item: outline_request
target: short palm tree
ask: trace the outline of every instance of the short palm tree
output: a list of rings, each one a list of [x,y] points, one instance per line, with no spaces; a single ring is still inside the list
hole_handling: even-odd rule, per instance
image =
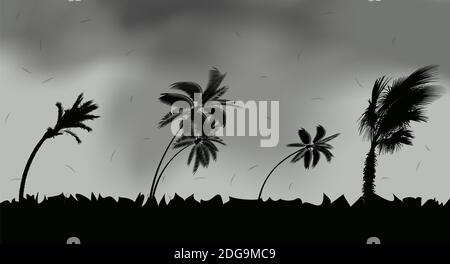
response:
[[[49,127],[35,147],[29,157],[22,175],[19,193],[19,201],[24,200],[24,193],[27,176],[33,160],[38,151],[46,140],[63,134],[67,134],[75,138],[75,139],[79,145],[81,141],[77,134],[69,129],[79,128],[90,132],[93,130],[88,126],[83,123],[88,120],[94,120],[100,116],[90,114],[99,107],[91,100],[83,103],[83,94],[80,94],[71,108],[65,110],[60,102],[56,103],[58,110],[57,122],[53,128]]]
[[[403,77],[392,81],[384,76],[375,81],[372,91],[372,95],[368,106],[362,115],[359,120],[359,131],[370,143],[370,149],[366,157],[363,175],[363,199],[366,203],[373,197],[375,184],[374,183],[377,159],[377,154],[386,153],[392,153],[399,150],[405,145],[412,145],[412,140],[414,136],[410,126],[412,122],[426,122],[428,119],[425,113],[425,106],[431,103],[440,96],[440,87],[432,84],[435,80],[435,75],[438,67],[432,65],[421,68],[417,70],[407,77]]]
[[[179,149],[171,158],[166,164],[161,171],[156,181],[154,188],[152,191],[153,198],[156,194],[156,191],[160,180],[164,172],[173,159],[179,154],[187,148],[192,146],[188,158],[187,163],[189,166],[193,160],[194,162],[193,173],[195,174],[198,169],[200,165],[205,168],[209,166],[211,158],[216,162],[218,149],[215,144],[216,143],[223,145],[225,145],[222,139],[216,136],[208,136],[203,134],[202,136],[182,136],[176,140],[172,147],[175,149]]]
[[[190,109],[186,109],[176,114],[169,112],[161,119],[158,125],[161,128],[166,126],[179,118],[183,118],[193,120],[194,112],[201,112],[204,120],[206,116],[205,110],[210,110],[203,108],[208,101],[210,107],[218,104],[224,106],[228,104],[229,100],[220,98],[226,93],[229,88],[226,86],[220,86],[227,73],[222,74],[216,67],[209,71],[209,80],[206,88],[204,91],[200,85],[194,82],[178,82],[171,85],[171,88],[184,92],[186,94],[174,93],[163,93],[159,99],[163,103],[171,106],[178,101],[186,102],[190,107]],[[176,134],[172,138],[166,148],[160,160],[154,175],[151,186],[150,199],[154,198],[153,193],[161,165],[171,145],[182,129],[180,123],[180,128]],[[225,119],[226,121],[225,111],[215,108],[216,111],[223,116],[223,121],[221,125],[225,126]],[[196,102],[196,94],[202,94],[202,102]]]
[[[291,162],[294,163],[300,161],[303,157],[305,169],[314,168],[318,163],[322,153],[329,163],[334,155],[329,151],[333,148],[328,142],[340,135],[339,133],[325,138],[326,132],[325,128],[320,125],[316,127],[316,135],[312,141],[310,134],[303,128],[297,131],[301,142],[288,144],[287,147],[293,147],[298,148],[297,150],[286,157],[276,164],[274,168],[270,172],[265,179],[262,185],[258,196],[258,200],[260,200],[265,186],[269,178],[278,166],[291,157],[294,156]]]

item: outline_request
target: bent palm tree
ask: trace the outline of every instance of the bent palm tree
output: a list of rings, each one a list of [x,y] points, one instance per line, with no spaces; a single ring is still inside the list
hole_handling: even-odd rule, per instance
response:
[[[156,196],[156,191],[160,180],[164,172],[173,159],[179,154],[186,149],[191,146],[192,146],[191,150],[188,157],[187,163],[189,166],[194,159],[193,173],[195,174],[198,169],[200,165],[205,168],[209,166],[211,158],[216,162],[218,149],[214,143],[217,143],[225,146],[226,145],[220,137],[203,135],[201,136],[183,136],[176,140],[172,147],[175,149],[179,149],[166,164],[161,171],[157,179],[152,193]]]
[[[401,149],[402,145],[412,145],[413,133],[410,128],[411,122],[425,122],[429,119],[425,114],[425,106],[437,99],[440,95],[440,87],[432,84],[435,80],[437,66],[430,65],[417,70],[407,77],[399,78],[390,82],[390,79],[385,76],[377,79],[374,84],[369,105],[359,119],[359,131],[370,143],[370,149],[366,157],[363,174],[363,198],[366,203],[374,194],[374,188],[375,170],[377,159],[377,154],[386,153],[393,153]]]
[[[216,105],[226,105],[230,100],[222,99],[221,98],[227,91],[229,89],[226,85],[221,87],[221,84],[226,75],[221,73],[216,67],[209,71],[209,81],[204,92],[200,85],[194,82],[178,82],[171,85],[171,88],[184,92],[186,94],[174,93],[163,93],[159,99],[163,103],[171,106],[178,101],[182,101],[188,104],[190,108],[178,113],[169,112],[159,122],[158,127],[161,128],[171,123],[177,119],[182,118],[193,120],[194,113],[201,112],[204,120],[206,117],[205,110],[209,110],[203,108],[208,101],[210,107]],[[165,157],[171,145],[182,129],[180,123],[180,128],[177,133],[173,136],[166,148],[160,160],[154,175],[151,186],[150,199],[154,198],[153,192],[159,171]],[[226,121],[225,111],[215,107],[215,111],[216,111],[223,116],[223,121],[221,125],[225,126],[225,119]],[[202,102],[197,102],[196,96],[200,95],[201,93]]]
[[[98,108],[98,107],[92,100],[82,103],[83,99],[83,92],[77,98],[71,109],[64,110],[64,109],[61,103],[56,103],[58,110],[57,122],[53,128],[49,127],[35,147],[29,157],[22,175],[19,193],[19,201],[24,200],[24,193],[27,176],[33,160],[38,151],[46,140],[63,134],[67,134],[74,137],[78,144],[82,144],[80,138],[72,131],[69,129],[76,128],[81,128],[91,133],[92,129],[83,123],[88,120],[93,120],[99,117],[90,113]]]
[[[300,148],[280,161],[270,172],[265,179],[262,185],[258,196],[258,200],[260,200],[262,195],[263,190],[269,178],[278,166],[291,157],[294,156],[291,162],[294,163],[300,161],[303,157],[305,169],[314,168],[318,163],[322,153],[329,163],[334,155],[329,151],[333,148],[328,142],[340,135],[339,133],[325,138],[326,130],[320,125],[316,127],[316,134],[313,140],[311,142],[311,137],[309,133],[303,128],[298,130],[298,134],[301,141],[300,143],[291,143],[286,146]]]

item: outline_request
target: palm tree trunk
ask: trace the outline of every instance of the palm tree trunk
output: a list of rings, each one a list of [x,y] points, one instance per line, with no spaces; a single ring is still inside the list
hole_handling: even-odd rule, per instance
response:
[[[180,131],[181,131],[181,128],[180,128],[175,135],[174,135],[169,143],[166,148],[159,162],[157,169],[156,169],[154,177],[152,181],[151,189],[149,198],[152,199],[153,197],[153,189],[154,191],[156,181],[158,176],[159,170],[164,159],[170,147]]]
[[[366,204],[368,203],[370,199],[374,196],[375,192],[374,190],[375,186],[374,182],[375,178],[377,160],[377,156],[375,151],[376,147],[377,146],[373,143],[372,142],[370,150],[366,156],[365,165],[363,172],[363,191],[362,189],[363,195],[363,199]]]
[[[161,171],[161,172],[158,177],[158,180],[157,178],[153,191],[152,189],[153,197],[150,198],[154,198],[156,195],[157,188],[161,179],[162,176],[164,172],[173,159],[179,154],[187,148],[190,146],[185,146],[185,147],[181,149],[175,154],[171,157],[171,158],[166,164]]]
[[[47,131],[37,144],[29,157],[22,175],[19,193],[19,202],[24,200],[24,193],[27,176],[33,160],[36,154],[44,142],[49,138],[48,133]]]
[[[298,153],[298,151],[295,151],[295,152],[289,155],[283,159],[277,164],[275,166],[270,172],[266,178],[265,179],[263,183],[258,196],[258,200],[260,200],[262,195],[263,190],[268,180],[271,175],[280,164],[281,166],[281,164],[292,156]]]

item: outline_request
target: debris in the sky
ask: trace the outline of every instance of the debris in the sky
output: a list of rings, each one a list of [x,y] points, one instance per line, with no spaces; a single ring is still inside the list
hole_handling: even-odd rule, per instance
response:
[[[198,180],[207,179],[207,177],[198,177],[194,178],[194,180]]]
[[[130,96],[130,97],[131,98],[129,99],[131,104],[133,101],[133,96]]]
[[[390,178],[388,177],[381,177],[382,180],[386,180]]]
[[[32,72],[26,68],[25,67],[21,67],[22,70],[29,74],[33,73]]]
[[[80,23],[85,23],[90,21],[92,20],[88,18],[88,19],[81,20]]]
[[[17,22],[20,18],[21,16],[21,14],[19,11],[16,15],[15,19],[16,19]]]
[[[230,182],[230,184],[231,186],[236,176],[236,174],[234,174],[231,179]]]
[[[8,121],[11,114],[11,112],[9,112],[6,116],[4,120],[4,124],[6,125]]]
[[[430,152],[431,152],[431,150],[426,144],[425,146],[426,150]]]
[[[323,100],[323,98],[321,97],[313,97],[315,98],[311,98],[311,100]]]
[[[362,88],[364,87],[356,77],[355,80],[358,86]]]
[[[422,161],[419,161],[416,167],[416,171],[418,171],[421,165]]]
[[[151,140],[151,138],[150,137],[146,137],[146,138],[143,139],[145,140]]]
[[[116,154],[116,150],[114,150],[111,155],[110,158],[110,162],[112,162],[115,155]]]
[[[396,37],[394,36],[392,40],[392,45],[395,45],[396,43]]]
[[[253,166],[249,168],[248,167],[248,171],[249,171],[259,166],[257,165],[255,165]]]
[[[268,76],[266,75],[261,75],[260,78],[268,78]]]
[[[127,51],[125,55],[125,56],[129,56],[131,54],[136,50],[134,49],[130,49],[132,50]]]
[[[76,173],[75,169],[71,166],[67,164],[65,164],[65,168],[66,167],[69,169],[74,173]]]
[[[54,79],[54,77],[50,77],[52,78],[49,78],[43,81],[42,83],[46,83],[49,82]]]
[[[290,183],[289,187],[287,188],[290,190],[291,190],[293,183]]]

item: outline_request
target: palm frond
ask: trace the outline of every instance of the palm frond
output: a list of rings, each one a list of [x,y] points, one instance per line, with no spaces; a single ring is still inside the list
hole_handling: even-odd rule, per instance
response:
[[[392,82],[392,85],[385,91],[380,99],[380,104],[379,113],[384,114],[394,104],[406,104],[405,109],[409,105],[424,105],[433,101],[435,96],[432,89],[429,88],[430,84],[435,81],[436,77],[437,66],[432,65],[421,68],[417,70],[407,77],[398,78]],[[423,90],[423,93],[420,91]]]
[[[324,143],[328,142],[337,137],[341,134],[339,133],[337,133],[328,137],[318,141],[318,143]]]
[[[226,73],[224,74],[220,73],[218,69],[214,67],[209,73],[209,80],[205,92],[204,90],[203,98],[203,102],[205,102],[209,101],[216,92],[226,75]]]
[[[194,139],[191,137],[187,137],[183,136],[178,139],[177,139],[173,145],[174,150],[175,149],[194,144]]]
[[[371,138],[375,133],[377,123],[379,117],[377,112],[380,96],[387,86],[390,80],[390,79],[385,76],[377,79],[374,84],[372,91],[371,99],[368,101],[369,105],[359,119],[359,133],[364,135],[365,138]]]
[[[196,148],[196,152],[194,164],[193,170],[193,174],[195,174],[198,169],[201,162],[201,159],[199,157],[199,151],[197,146]]]
[[[58,109],[58,115],[57,122],[59,122],[59,119],[60,121],[64,113],[64,110],[62,104],[59,102],[57,102],[56,105]]]
[[[218,137],[214,136],[210,137],[208,137],[208,140],[211,141],[218,143],[225,146],[226,145],[222,139]]]
[[[204,145],[204,141],[203,143],[200,148],[201,148],[202,152],[203,152],[204,160],[203,167],[208,167],[210,162],[210,155],[209,148]]]
[[[158,98],[160,102],[171,106],[175,103],[179,101],[187,102],[188,103],[190,107],[194,107],[194,103],[192,99],[186,95],[174,93],[162,93],[160,97]]]
[[[83,123],[79,122],[76,123],[71,126],[73,128],[80,128],[89,132],[93,131],[92,130],[92,128],[88,126]]]
[[[176,82],[171,85],[170,88],[182,91],[185,92],[193,101],[195,98],[194,94],[198,93],[202,94],[204,92],[203,91],[200,85],[194,82]]]
[[[304,144],[310,144],[311,142],[311,137],[309,133],[303,128],[299,130],[298,129],[298,134],[301,140]]]
[[[82,92],[77,98],[72,107],[72,109],[76,109],[79,108],[80,103],[83,101],[84,94]]]
[[[286,147],[303,147],[306,145],[302,143],[291,143],[286,145],[288,146]]]
[[[188,157],[187,163],[189,166],[192,161],[195,155],[196,151],[196,146],[192,147]]]
[[[218,150],[216,146],[210,142],[209,141],[205,141],[204,143],[206,148],[207,147],[208,148],[211,155],[214,161],[216,161],[217,157],[217,154]]]
[[[305,154],[307,150],[307,148],[302,148],[304,149],[299,150],[297,154],[292,158],[291,163],[295,163],[302,159]]]
[[[326,131],[324,127],[320,125],[319,124],[316,128],[316,134],[313,140],[313,144],[314,143],[320,140],[325,136],[326,132]]]
[[[78,144],[81,144],[82,142],[80,138],[79,138],[77,134],[72,131],[68,130],[66,130],[62,131],[72,136],[73,137],[74,137]]]
[[[58,119],[54,127],[50,131],[49,135],[53,136],[62,134],[60,132],[64,132],[72,136],[76,139],[79,144],[81,141],[77,135],[69,129],[72,128],[80,128],[90,132],[92,131],[92,128],[83,123],[88,120],[93,120],[100,117],[99,116],[90,114],[93,111],[99,108],[92,100],[82,103],[83,99],[83,92],[77,98],[71,109],[64,109],[61,103],[56,103],[58,110]]]
[[[313,149],[312,152],[313,155],[312,168],[315,168],[318,163],[320,159],[320,153],[317,149]]]
[[[403,145],[412,145],[412,140],[414,136],[411,130],[403,128],[396,131],[394,132],[390,135],[383,138],[379,140],[378,145],[378,149],[380,153],[393,153],[399,150],[400,150]]]
[[[309,169],[310,167],[312,155],[312,151],[309,149],[307,149],[305,153],[303,158],[304,160],[304,165],[305,169]]]
[[[216,90],[214,94],[212,95],[211,100],[217,100],[225,94],[229,89],[229,87],[225,86],[222,87]]]
[[[182,113],[180,112],[175,114],[171,112],[169,112],[160,120],[158,124],[158,128],[161,128],[169,124],[176,119],[182,115]]]
[[[327,162],[331,162],[332,158],[333,158],[333,154],[326,148],[322,147],[318,146],[320,147],[315,148],[319,151],[323,154],[324,154],[325,158],[326,158]]]

